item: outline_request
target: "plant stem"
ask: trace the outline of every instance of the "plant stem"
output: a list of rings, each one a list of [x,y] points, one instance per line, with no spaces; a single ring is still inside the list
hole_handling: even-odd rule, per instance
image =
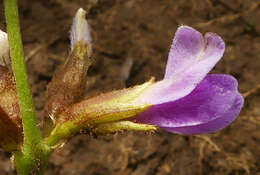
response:
[[[35,113],[32,97],[28,80],[24,57],[22,42],[20,32],[19,22],[18,15],[17,0],[5,0],[5,10],[7,25],[8,35],[10,47],[10,53],[12,61],[12,68],[14,73],[16,84],[16,89],[18,94],[20,111],[22,116],[23,127],[24,133],[24,146],[30,148],[32,144],[38,143],[41,139],[41,134],[40,130],[38,126],[37,119]]]
[[[31,174],[34,170],[31,168],[36,168],[40,169],[39,167],[43,166],[43,161],[47,159],[50,149],[43,141],[40,129],[38,125],[37,119],[35,113],[32,96],[30,89],[24,57],[23,47],[22,42],[20,31],[19,21],[17,0],[4,0],[6,21],[7,25],[8,36],[10,48],[10,53],[12,65],[12,70],[13,70],[16,83],[16,88],[18,96],[19,102],[20,111],[22,118],[24,137],[24,141],[23,145],[22,152],[18,153],[14,153],[16,166],[18,169],[18,173],[23,175],[27,174]]]

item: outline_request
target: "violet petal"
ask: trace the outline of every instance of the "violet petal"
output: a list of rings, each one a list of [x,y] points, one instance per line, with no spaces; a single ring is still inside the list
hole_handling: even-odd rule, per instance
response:
[[[168,57],[168,61],[166,67],[165,77],[163,78],[171,78],[171,76],[179,73],[184,71],[187,68],[191,66],[196,61],[195,59],[200,56],[201,53],[204,49],[204,39],[201,33],[190,27],[186,26],[182,26],[177,29],[177,30],[174,37]]]
[[[86,19],[85,20],[86,12],[86,11],[81,8],[79,8],[73,20],[73,22],[71,28],[70,41],[71,39],[71,50],[73,50],[76,43],[82,40],[83,44],[88,44],[88,45],[90,52],[91,55],[92,51],[92,40],[90,32],[91,34],[91,29]]]
[[[156,83],[137,99],[137,103],[139,101],[143,103],[159,104],[179,99],[189,94],[197,85],[202,80],[221,58],[223,54],[225,49],[225,45],[223,41],[217,34],[209,33],[205,34],[204,39],[201,34],[193,28],[185,26],[181,26],[176,33],[169,56],[164,80],[160,81]]]
[[[236,79],[231,76],[222,74],[209,74],[190,94],[185,97],[178,100],[153,106],[146,111],[140,114],[135,117],[136,122],[151,124],[155,125],[164,129],[171,132],[183,134],[196,134],[207,133],[215,131],[221,129],[231,123],[236,117],[239,113],[243,105],[243,99],[242,95],[238,91],[237,87],[238,85]]]

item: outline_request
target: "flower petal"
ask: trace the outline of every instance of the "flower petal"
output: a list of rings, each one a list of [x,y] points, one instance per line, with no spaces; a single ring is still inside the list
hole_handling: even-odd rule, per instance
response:
[[[209,72],[219,60],[223,55],[225,49],[225,45],[222,39],[217,34],[211,33],[206,33],[204,38],[201,33],[190,27],[186,26],[182,26],[178,28],[173,41],[168,58],[165,75],[164,79],[172,78],[172,76],[180,76],[183,72],[192,71],[196,67],[203,68],[207,72]],[[201,62],[205,62],[205,59],[207,64],[201,67]],[[205,66],[208,68],[203,67]]]
[[[197,85],[202,80],[221,58],[223,54],[225,49],[225,45],[222,39],[218,35],[211,33],[207,33],[203,39],[202,35],[194,29],[190,27],[185,26],[181,26],[176,33],[169,56],[165,75],[164,80],[160,81],[156,83],[137,100],[143,103],[159,104],[179,99],[189,94]]]
[[[184,70],[193,65],[193,64],[200,55],[204,49],[204,41],[202,34],[194,29],[190,27],[186,26],[182,26],[177,29],[177,30],[174,38],[172,44],[169,54],[166,68],[165,77],[163,78],[171,78],[173,74],[174,75],[184,71]]]
[[[9,46],[8,37],[7,33],[2,31],[1,29],[0,32],[0,49],[1,47],[0,52],[0,65],[4,66],[10,63],[9,52]]]
[[[210,74],[187,96],[176,101],[166,103],[153,106],[146,111],[136,116],[135,119],[137,122],[155,125],[171,132],[185,134],[196,134],[212,132],[221,129],[231,123],[236,117],[239,113],[243,105],[243,99],[242,95],[238,92],[237,87],[237,83],[236,79],[231,76],[222,74]]]
[[[86,11],[81,8],[79,8],[73,20],[73,23],[71,29],[71,33],[70,37],[71,43],[71,50],[73,50],[76,43],[80,41],[83,41],[83,44],[88,44],[90,54],[92,54],[92,42],[91,33],[90,35],[91,30],[90,26],[88,24],[87,20],[85,19],[86,13]]]

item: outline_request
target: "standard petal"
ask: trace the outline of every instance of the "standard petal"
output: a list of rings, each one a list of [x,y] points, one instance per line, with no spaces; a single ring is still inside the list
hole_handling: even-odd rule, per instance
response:
[[[207,33],[204,38],[203,38],[199,32],[192,28],[185,26],[181,26],[176,33],[170,53],[167,65],[166,72],[164,80],[157,82],[138,99],[136,100],[143,103],[158,104],[164,103],[176,100],[181,98],[189,94],[205,77],[208,73],[215,65],[220,59],[223,55],[225,49],[225,45],[222,39],[217,34],[211,33]]]
[[[146,111],[136,116],[135,119],[137,122],[155,125],[171,132],[185,134],[196,134],[207,133],[215,131],[221,129],[231,123],[236,117],[239,113],[243,105],[243,98],[237,89],[237,83],[236,79],[231,76],[227,75],[219,74],[210,74],[187,96],[176,101],[166,103],[154,106],[150,108]]]
[[[165,77],[163,78],[171,78],[173,74],[174,75],[184,71],[188,67],[192,66],[192,65],[195,61],[196,58],[198,58],[204,49],[204,40],[202,34],[194,29],[190,27],[186,26],[182,26],[177,29],[177,30],[174,38],[172,44],[169,54],[166,68]]]
[[[201,33],[190,27],[186,26],[182,26],[178,28],[176,33],[169,53],[168,60],[166,68],[165,76],[165,80],[174,76],[179,76],[188,70],[193,69],[197,67],[201,68],[201,62],[206,61],[208,63],[203,65],[207,67],[202,69],[208,69],[205,71],[210,71],[215,64],[219,61],[223,54],[225,49],[225,45],[222,39],[217,34],[211,33],[206,33],[204,38]]]

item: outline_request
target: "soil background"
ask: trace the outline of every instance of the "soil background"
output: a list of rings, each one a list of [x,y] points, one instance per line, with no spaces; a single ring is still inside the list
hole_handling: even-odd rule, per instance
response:
[[[93,58],[94,62],[88,73],[86,97],[93,96],[103,92],[132,86],[143,83],[153,76],[158,80],[163,78],[168,53],[176,28],[183,24],[191,26],[204,33],[208,31],[218,33],[226,41],[226,49],[224,57],[217,65],[212,72],[233,74],[239,81],[239,88],[245,97],[245,105],[240,115],[233,124],[221,131],[213,134],[198,136],[182,136],[160,131],[154,133],[132,132],[119,133],[103,137],[95,137],[87,135],[79,135],[70,140],[63,148],[59,149],[52,154],[46,175],[174,175],[260,175],[260,89],[260,27],[260,1],[254,0],[125,0],[20,0],[19,4],[22,33],[30,80],[38,116],[40,121],[43,113],[46,86],[51,79],[54,71],[65,59],[69,52],[69,32],[73,16],[78,8],[82,7],[88,11],[87,17],[92,29],[94,51]],[[0,151],[0,175],[15,175],[10,159],[10,154]],[[5,20],[1,1],[0,24],[1,29],[5,30]]]

